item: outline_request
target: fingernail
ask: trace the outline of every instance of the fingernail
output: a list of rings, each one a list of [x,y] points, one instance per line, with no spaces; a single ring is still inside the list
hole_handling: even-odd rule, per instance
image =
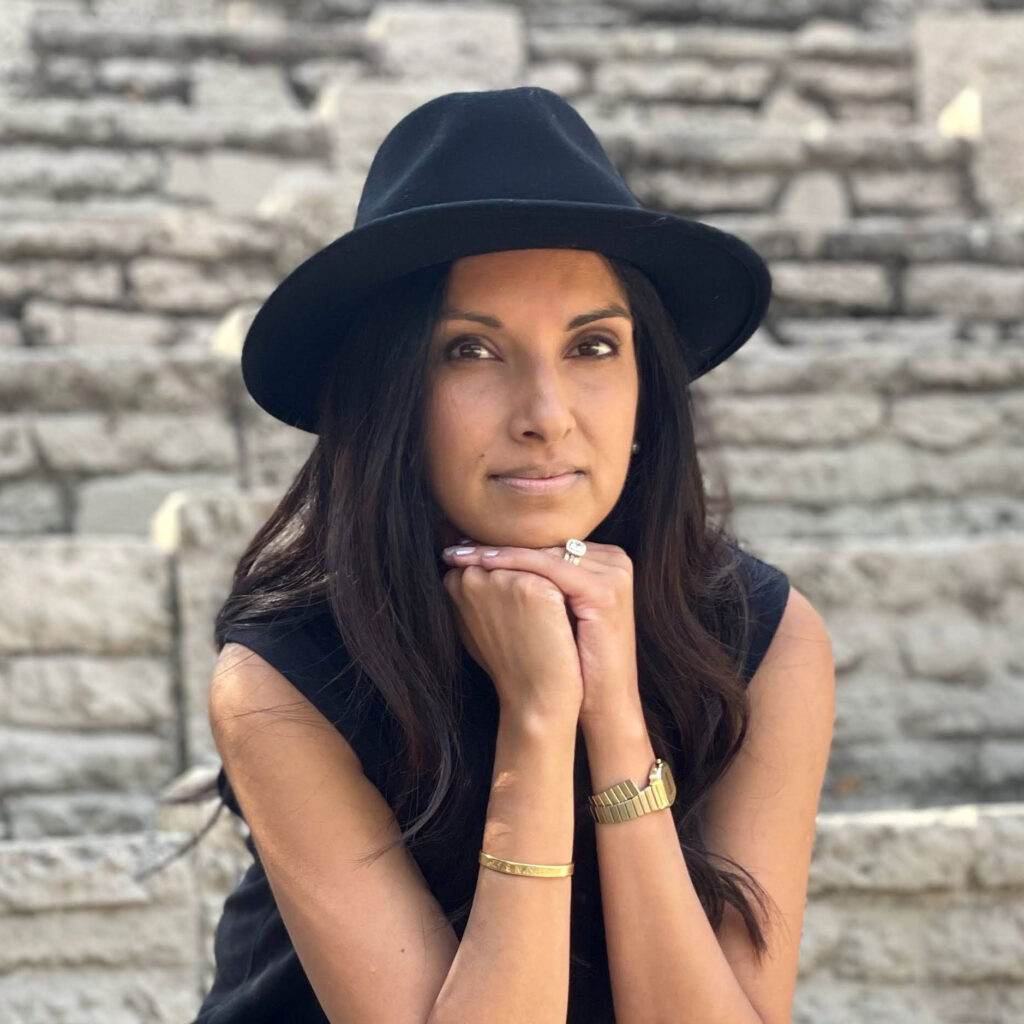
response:
[[[499,554],[499,549],[489,549],[482,552],[483,557],[490,557],[495,556]]]
[[[475,547],[459,547],[454,549],[453,553],[456,555],[462,555],[471,553],[475,551]]]

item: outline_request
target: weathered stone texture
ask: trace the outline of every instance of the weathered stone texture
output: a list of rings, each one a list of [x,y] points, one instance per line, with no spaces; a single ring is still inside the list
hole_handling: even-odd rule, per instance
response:
[[[351,226],[369,163],[391,125],[441,92],[532,84],[561,92],[591,125],[640,202],[737,233],[767,259],[775,288],[765,323],[733,358],[694,384],[698,439],[711,498],[725,474],[744,546],[785,570],[825,620],[838,673],[835,729],[818,820],[793,1024],[959,1024],[1024,1020],[1022,829],[1024,682],[1024,223],[1020,219],[1021,15],[954,0],[933,13],[890,2],[839,0],[528,0],[521,5],[374,4],[369,0],[7,0],[0,22],[0,534],[0,953],[0,1021],[144,1024],[189,1020],[211,982],[213,928],[249,861],[244,825],[225,816],[192,855],[147,882],[129,875],[143,844],[190,836],[215,806],[158,804],[163,787],[219,765],[205,706],[215,654],[211,625],[244,544],[265,521],[317,439],[273,421],[244,390],[238,358],[254,312],[288,273]]]

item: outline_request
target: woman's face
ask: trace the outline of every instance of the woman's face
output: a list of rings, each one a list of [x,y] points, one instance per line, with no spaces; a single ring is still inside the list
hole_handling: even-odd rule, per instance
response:
[[[425,447],[431,488],[445,515],[443,546],[467,536],[478,542],[538,548],[563,544],[570,537],[585,538],[609,513],[621,494],[629,466],[639,393],[633,326],[624,292],[604,258],[596,252],[566,249],[533,249],[492,252],[461,258],[452,265],[441,316],[431,339]],[[568,485],[547,493],[519,490],[498,476],[541,466],[545,476],[561,464],[579,470]]]

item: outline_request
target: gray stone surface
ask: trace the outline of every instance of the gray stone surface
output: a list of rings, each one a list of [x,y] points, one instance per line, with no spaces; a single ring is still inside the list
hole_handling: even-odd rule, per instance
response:
[[[1024,85],[1024,66],[1019,58],[1024,40],[1024,14],[1018,11],[978,11],[958,12],[924,11],[914,20],[913,29],[919,60],[916,74],[917,102],[925,124],[936,124],[943,109],[966,87],[978,90],[981,108],[981,135],[974,170],[979,201],[994,215],[1000,212],[1024,215],[1024,174],[1019,156],[1024,119],[1018,98]]]
[[[350,227],[369,162],[387,129],[441,91],[532,83],[561,92],[593,127],[640,201],[737,232],[768,260],[776,288],[765,323],[735,357],[694,384],[702,462],[712,496],[726,473],[741,541],[784,570],[824,617],[836,660],[837,708],[802,939],[794,1023],[1003,1024],[1023,1018],[1021,836],[1024,577],[1024,224],[1011,210],[1020,194],[1020,13],[986,11],[974,0],[943,0],[919,10],[904,0],[745,0],[376,4],[363,0],[8,0],[0,24],[0,594],[0,928],[3,937],[0,1021],[127,1024],[188,1020],[212,981],[212,930],[248,862],[243,825],[225,815],[184,862],[148,883],[126,878],[134,843],[195,833],[215,806],[159,803],[189,778],[218,768],[205,707],[215,656],[211,626],[239,555],[294,478],[316,439],[271,419],[245,392],[237,359],[254,311],[286,274]],[[979,131],[937,115],[967,84],[979,87]]]
[[[504,88],[519,84],[525,61],[521,14],[513,5],[493,3],[449,6],[440,18],[436,7],[428,3],[392,3],[377,4],[364,24],[365,39],[373,51],[373,69],[385,77],[410,79],[419,82],[455,77],[480,89]]]

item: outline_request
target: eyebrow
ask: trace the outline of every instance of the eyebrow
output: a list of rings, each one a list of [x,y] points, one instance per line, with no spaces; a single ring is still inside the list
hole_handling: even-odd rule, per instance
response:
[[[633,318],[626,309],[617,303],[611,303],[606,306],[577,315],[566,324],[565,330],[568,331],[593,321],[613,317],[622,317],[632,322]],[[451,309],[442,312],[440,320],[459,319],[474,321],[495,329],[501,329],[503,325],[499,319],[489,315],[460,310]]]

